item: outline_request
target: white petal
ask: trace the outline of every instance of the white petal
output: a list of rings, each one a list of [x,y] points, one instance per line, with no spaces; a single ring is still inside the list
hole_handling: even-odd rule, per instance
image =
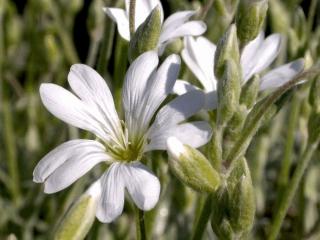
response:
[[[216,80],[213,72],[214,66],[214,55],[217,47],[204,37],[200,37],[196,39],[192,37],[185,37],[184,42],[186,47],[183,49],[181,54],[183,59],[190,69],[195,75],[204,87],[206,91],[211,91],[216,89]]]
[[[185,94],[177,97],[159,110],[154,122],[150,128],[148,136],[150,140],[151,139],[167,129],[185,120],[200,111],[204,105],[205,97],[203,92],[195,90],[195,91],[188,92]]]
[[[121,215],[124,205],[124,187],[125,187],[123,179],[123,173],[121,164],[117,163],[113,163],[109,168],[103,175],[100,180],[101,184],[102,190],[100,201],[97,208],[96,217],[102,222],[107,223],[111,222]]]
[[[195,11],[180,11],[171,15],[167,18],[163,24],[162,29],[163,29],[162,32],[169,31],[176,28],[180,26],[184,23],[192,16],[197,12]]]
[[[43,103],[46,108],[54,115],[63,121],[69,124],[82,129],[90,131],[95,134],[99,137],[103,139],[108,139],[108,135],[106,133],[103,129],[103,124],[102,119],[98,119],[99,114],[96,112],[70,92],[59,86],[58,85],[46,83],[47,84],[41,84],[40,89],[40,96]]]
[[[122,95],[123,105],[127,127],[130,133],[134,133],[140,127],[136,126],[142,124],[138,120],[140,116],[142,107],[142,104],[144,100],[147,89],[148,82],[152,73],[154,72],[158,64],[159,59],[158,58],[157,53],[153,51],[149,51],[139,56],[130,66],[127,72],[123,89]]]
[[[177,80],[175,83],[175,84],[173,88],[172,93],[179,95],[182,95],[188,92],[196,90],[200,90],[199,88],[193,85],[186,81],[182,80]]]
[[[206,94],[205,96],[205,100],[204,109],[208,110],[212,110],[217,108],[218,104],[218,98],[217,91],[211,91],[204,94]]]
[[[150,142],[148,146],[146,147],[145,151],[158,150],[166,150],[166,142],[168,138],[172,136],[178,138],[182,143],[187,144],[195,148],[199,147],[207,143],[210,139],[212,134],[212,130],[209,124],[203,121],[198,122],[186,123],[175,126],[158,133],[158,135],[153,137]]]
[[[105,149],[103,145],[97,141],[77,139],[69,141],[59,146],[50,152],[44,157],[43,157],[34,170],[33,175],[33,182],[45,182],[45,193],[51,193],[59,191],[67,187],[87,172],[99,162],[110,160],[110,157],[105,153]]]
[[[280,50],[281,40],[281,35],[279,34],[272,34],[262,42],[253,60],[252,58],[251,61],[252,63],[250,69],[244,77],[245,81],[249,79],[253,74],[259,73],[268,67],[274,60],[278,55]],[[246,66],[242,66],[246,68],[248,67]]]
[[[291,80],[299,73],[303,70],[304,66],[304,61],[303,59],[299,59],[292,62],[274,69],[262,77],[261,81],[260,90],[264,90],[274,88],[280,87],[281,86],[287,82]]]
[[[206,24],[202,21],[189,21],[174,29],[172,29],[161,32],[159,42],[162,43],[175,38],[187,36],[197,36],[203,34],[206,30],[207,29]]]
[[[100,199],[102,191],[101,183],[100,179],[96,181],[92,184],[90,186],[86,191],[86,193],[95,199]]]
[[[173,54],[166,58],[166,59],[158,69],[151,77],[147,84],[145,93],[143,95],[142,101],[140,104],[140,109],[136,111],[138,123],[140,123],[140,127],[145,130],[149,125],[152,118],[154,114],[160,105],[165,99],[172,91],[175,82],[178,76],[180,68],[180,59],[178,55]]]
[[[169,137],[166,142],[167,146],[167,148],[168,154],[177,159],[179,159],[181,155],[185,153],[186,149],[184,145],[175,137]]]
[[[115,107],[112,95],[105,81],[95,70],[88,66],[83,64],[74,64],[71,68],[68,77],[68,81],[72,89],[84,102],[90,106],[90,109],[95,109],[95,112],[97,112],[104,123],[104,127],[108,133],[113,135],[115,137],[120,135],[121,127],[120,121],[117,113]]]
[[[265,32],[261,31],[256,38],[248,43],[244,48],[241,54],[241,64],[244,76],[247,76],[249,72],[254,64],[254,61],[253,61],[256,56],[257,52],[258,52],[259,48],[264,40],[264,33]]]
[[[118,24],[117,25],[118,31],[122,38],[123,38],[128,41],[130,40],[130,36],[129,25],[128,15],[126,13],[123,9],[115,8],[103,8],[104,12],[114,21]]]
[[[142,210],[147,211],[153,208],[157,203],[159,199],[160,191],[160,183],[157,177],[145,166],[141,163],[135,162],[135,163],[123,165],[123,169],[125,169],[123,176],[124,176],[125,185],[131,197],[137,206]]]

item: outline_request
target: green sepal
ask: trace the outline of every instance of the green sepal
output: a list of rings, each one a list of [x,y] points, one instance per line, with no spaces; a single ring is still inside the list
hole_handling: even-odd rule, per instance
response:
[[[211,222],[211,226],[214,232],[220,240],[221,239],[232,240],[234,235],[234,233],[228,218],[229,213],[228,210],[228,205],[229,197],[225,187],[222,187],[212,195],[212,205]]]
[[[129,58],[130,62],[134,61],[138,56],[145,52],[156,49],[158,45],[161,29],[161,13],[159,5],[152,10],[152,11],[146,19],[138,28],[135,32],[130,41],[129,46]]]
[[[221,78],[218,82],[218,107],[217,111],[218,125],[224,125],[231,119],[239,104],[240,95],[241,87],[240,83],[241,75],[239,66],[236,62],[231,59],[227,59],[222,68],[224,69],[224,73]]]
[[[230,223],[234,232],[240,234],[247,232],[251,229],[253,225],[256,207],[255,202],[254,189],[252,183],[250,171],[247,164],[246,160],[244,157],[237,161],[237,165],[233,169],[227,179],[227,190],[229,194],[228,202],[229,216]]]
[[[260,79],[259,75],[255,75],[249,79],[244,85],[241,90],[240,103],[241,104],[245,105],[247,109],[251,109],[254,105],[256,101],[259,91],[260,83]]]
[[[175,138],[170,137],[167,142],[169,158],[169,165],[170,169],[179,180],[196,191],[210,193],[215,192],[220,185],[220,181],[221,182],[219,173],[212,167],[210,163],[207,159],[201,152],[194,148],[188,145],[183,144]]]
[[[79,240],[84,239],[91,228],[95,219],[97,204],[97,195],[89,193],[95,191],[98,187],[99,182],[96,182],[90,187],[88,191],[81,196],[78,201],[74,203],[74,204],[67,213],[58,227],[55,233],[54,240]]]
[[[241,46],[245,46],[248,42],[256,38],[261,30],[266,14],[268,7],[268,0],[241,0],[238,9],[236,17],[237,31],[238,37],[241,43]]]
[[[214,62],[215,62],[214,69],[215,76],[220,80],[223,76],[225,72],[225,61],[227,60],[231,60],[231,59],[237,64],[239,64],[240,58],[239,48],[238,43],[237,36],[237,32],[236,28],[234,24],[232,24],[224,35],[219,41],[217,45]]]

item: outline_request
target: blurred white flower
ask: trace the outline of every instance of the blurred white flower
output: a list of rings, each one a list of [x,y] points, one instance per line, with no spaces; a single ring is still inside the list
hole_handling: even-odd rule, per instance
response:
[[[140,0],[136,1],[135,12],[135,30],[142,24],[151,12],[156,6],[160,7],[162,18],[162,27],[159,41],[158,46],[158,51],[161,56],[164,50],[166,45],[177,38],[187,36],[198,36],[202,34],[206,31],[206,24],[202,21],[188,21],[197,11],[180,11],[171,15],[163,22],[163,15],[163,9],[160,0]],[[103,9],[110,18],[117,23],[118,30],[121,37],[128,41],[130,40],[129,21],[129,10],[130,0],[125,0],[125,10],[118,8],[111,8],[107,7]]]
[[[214,58],[216,49],[216,45],[212,43],[204,37],[192,38],[194,37],[185,37],[184,42],[185,46],[181,54],[184,61],[202,85],[207,96],[206,99],[206,109],[213,109],[217,107],[217,80],[214,75]],[[273,34],[265,39],[263,31],[243,49],[240,62],[242,69],[242,85],[246,82],[255,74],[257,74],[268,68],[278,55],[280,50],[281,40],[280,34]],[[304,59],[299,59],[271,70],[261,77],[260,90],[264,90],[276,88],[291,80],[295,76],[304,69]],[[180,95],[191,90],[199,89],[183,80],[178,80],[174,87],[174,92]]]
[[[96,215],[101,222],[111,222],[121,214],[123,210],[125,189],[127,189],[132,199],[141,210],[149,210],[154,207],[159,198],[160,186],[158,178],[145,166],[139,162],[145,152],[153,150],[165,150],[167,136],[175,136],[181,141],[194,147],[198,147],[206,143],[211,138],[211,129],[208,123],[201,121],[187,123],[183,122],[202,108],[205,99],[204,94],[200,91],[189,92],[176,98],[164,106],[155,114],[161,104],[171,92],[179,72],[180,64],[180,58],[176,55],[170,55],[157,70],[159,60],[156,52],[152,51],[143,54],[134,61],[129,68],[126,75],[122,93],[122,99],[125,121],[120,120],[116,111],[111,93],[104,79],[94,70],[88,66],[79,64],[73,65],[68,76],[68,81],[74,94],[55,84],[42,84],[40,88],[40,96],[45,107],[54,115],[65,122],[76,127],[92,132],[98,140],[79,139],[67,141],[50,152],[38,163],[33,174],[35,182],[44,183],[46,193],[55,193],[69,186],[100,162],[111,164],[107,171],[100,177],[98,187],[93,188],[100,198],[98,203]]]

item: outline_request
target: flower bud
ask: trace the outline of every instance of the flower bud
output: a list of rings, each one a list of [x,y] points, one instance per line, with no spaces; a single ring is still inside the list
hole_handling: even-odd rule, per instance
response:
[[[96,211],[97,204],[101,194],[101,189],[100,182],[98,181],[91,185],[91,186],[80,198],[71,208],[61,223],[56,232],[54,239],[59,240],[73,240],[84,239],[91,227],[95,219]]]
[[[250,41],[256,38],[261,29],[263,23],[265,18],[268,7],[268,0],[240,0],[236,17],[236,21],[238,37],[240,41],[242,46],[244,46]]]
[[[232,59],[228,59],[222,67],[224,69],[224,73],[221,78],[218,82],[218,103],[217,116],[219,125],[225,124],[231,119],[239,104],[240,94],[241,89],[240,82],[240,78],[239,67]]]
[[[239,60],[240,58],[238,42],[237,37],[236,28],[234,24],[230,26],[228,30],[224,35],[219,41],[217,45],[217,50],[216,50],[214,62],[215,62],[214,69],[215,76],[220,80],[222,77],[225,71],[225,61],[228,60],[232,59],[236,64],[239,64]]]
[[[259,92],[260,82],[260,78],[258,75],[254,75],[254,76],[250,78],[250,80],[246,82],[244,86],[242,87],[240,99],[240,103],[246,106],[247,109],[251,109],[255,103]]]
[[[221,187],[220,189],[213,194],[212,200],[211,225],[214,232],[217,235],[218,239],[233,239],[234,234],[228,218],[229,213],[228,212],[228,192],[227,192],[225,187]]]
[[[229,207],[228,205],[230,219],[230,223],[234,232],[243,234],[249,231],[253,225],[255,213],[255,200],[254,191],[251,179],[250,171],[247,165],[245,158],[242,158],[233,169],[230,175],[227,180],[228,184],[227,188],[229,195]]]
[[[206,192],[210,193],[215,191],[219,187],[220,183],[220,178],[219,173],[215,170],[213,168],[209,162],[203,154],[190,146],[181,143],[177,138],[173,137],[169,137],[167,141],[167,147],[169,158],[169,166],[171,170],[183,183],[197,191],[202,192]]]
[[[154,50],[157,47],[160,35],[161,29],[161,14],[160,7],[158,6],[154,8],[150,14],[146,19],[138,28],[135,32],[129,44],[129,60],[132,61],[140,55],[145,52],[150,50]]]

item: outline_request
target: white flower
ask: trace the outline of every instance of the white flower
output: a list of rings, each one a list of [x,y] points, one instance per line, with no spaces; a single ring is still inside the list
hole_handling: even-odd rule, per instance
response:
[[[93,69],[85,65],[77,64],[72,66],[68,77],[68,81],[74,94],[55,84],[42,84],[40,88],[40,96],[45,107],[54,115],[70,125],[92,132],[96,135],[97,140],[78,139],[67,141],[50,152],[39,162],[34,171],[34,181],[45,185],[44,192],[49,193],[54,193],[67,187],[85,174],[97,164],[103,162],[111,164],[107,171],[99,179],[101,191],[101,195],[98,205],[96,215],[101,222],[111,222],[122,213],[124,201],[124,192],[126,188],[132,199],[141,210],[148,210],[154,207],[158,200],[160,191],[160,184],[158,178],[139,161],[145,152],[153,150],[165,150],[167,136],[175,136],[181,141],[194,147],[198,147],[206,143],[211,138],[211,129],[208,123],[201,121],[186,123],[185,120],[200,110],[204,102],[204,94],[198,90],[179,96],[164,106],[155,114],[161,104],[171,92],[177,78],[180,66],[180,58],[176,55],[169,56],[157,70],[159,60],[156,52],[152,51],[143,54],[132,63],[127,72],[123,89],[122,96],[125,121],[120,120],[116,111],[111,93],[104,79]]]
[[[214,57],[216,49],[216,46],[204,37],[199,37],[195,39],[191,37],[184,37],[185,47],[182,51],[182,58],[190,69],[201,83],[207,96],[206,109],[213,109],[217,107],[217,80],[214,75]],[[281,36],[278,34],[273,34],[265,39],[262,31],[260,34],[243,49],[240,62],[243,75],[242,84],[249,80],[253,75],[261,72],[270,66],[279,53],[281,42]],[[295,76],[304,69],[304,62],[302,58],[276,68],[261,76],[260,89],[261,90],[276,88],[291,80]],[[191,90],[197,89],[196,87],[191,85],[185,81],[179,80],[174,87],[174,93],[181,94]]]
[[[206,24],[202,21],[188,21],[197,11],[182,11],[175,13],[170,16],[163,22],[163,9],[160,0],[140,0],[136,1],[135,12],[135,30],[142,24],[151,12],[157,5],[160,7],[163,25],[162,26],[159,42],[158,44],[159,54],[163,54],[162,53],[166,45],[177,38],[185,36],[198,36],[202,34],[206,31]],[[118,8],[105,8],[103,9],[110,18],[117,23],[118,30],[121,37],[128,41],[130,40],[129,21],[129,10],[130,0],[125,0],[125,10]]]

